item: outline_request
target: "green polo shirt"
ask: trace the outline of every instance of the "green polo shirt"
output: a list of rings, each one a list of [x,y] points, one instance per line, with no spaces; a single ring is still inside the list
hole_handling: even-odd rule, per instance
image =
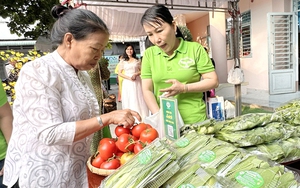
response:
[[[0,160],[4,159],[6,154],[7,146],[7,144],[3,134],[1,130],[0,131]],[[4,90],[1,79],[0,82],[0,107],[1,107],[7,102],[7,98],[6,93]]]
[[[154,88],[154,93],[158,105],[160,102],[159,97],[163,94],[158,90],[172,86],[169,84],[165,83],[166,80],[175,79],[184,84],[198,82],[201,78],[201,74],[214,71],[214,67],[207,53],[199,43],[195,42],[184,41],[181,37],[180,40],[180,45],[170,57],[157,46],[152,46],[145,51],[142,61],[141,78],[144,79],[152,79]],[[189,92],[187,93],[182,93],[175,96],[178,101],[178,108],[185,124],[197,123],[206,119],[206,108],[205,103],[202,98],[203,96],[203,92]]]

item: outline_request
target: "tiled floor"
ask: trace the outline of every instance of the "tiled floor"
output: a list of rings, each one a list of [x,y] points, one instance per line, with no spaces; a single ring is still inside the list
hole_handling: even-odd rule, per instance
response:
[[[243,104],[250,105],[254,105],[259,107],[266,108],[272,110],[292,100],[300,98],[300,93],[299,91],[294,93],[283,94],[271,95],[267,92],[261,91],[246,91],[241,85],[241,89],[240,96],[242,105]],[[239,97],[235,95],[235,90],[234,86],[230,86],[232,87],[225,87],[216,89],[216,93],[220,96],[224,96],[225,101],[226,100],[233,101],[233,102],[238,101]]]

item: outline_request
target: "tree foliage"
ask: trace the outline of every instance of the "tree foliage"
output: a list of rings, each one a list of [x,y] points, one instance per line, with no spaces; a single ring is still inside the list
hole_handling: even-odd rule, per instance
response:
[[[185,26],[178,26],[180,30],[183,35],[184,39],[188,41],[193,41],[191,33],[189,29]]]
[[[54,5],[59,4],[59,0],[5,0],[1,0],[0,9],[0,17],[5,18],[10,18],[6,25],[10,28],[10,32],[19,36],[24,35],[25,38],[29,38],[36,39],[40,36],[44,36],[48,35],[51,28],[55,20],[51,15],[51,10]]]

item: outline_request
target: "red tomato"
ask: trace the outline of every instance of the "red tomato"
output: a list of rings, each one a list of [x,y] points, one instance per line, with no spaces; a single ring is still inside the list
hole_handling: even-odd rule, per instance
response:
[[[117,140],[114,138],[104,138],[100,140],[99,145],[103,144],[104,142],[111,141],[115,142]]]
[[[139,139],[141,132],[147,129],[148,128],[152,128],[152,126],[150,124],[140,123],[136,125],[132,128],[131,133],[133,133],[131,134]]]
[[[146,145],[147,144],[140,142],[142,141],[138,141],[135,143],[134,150],[135,155],[136,154],[140,152]]]
[[[105,161],[101,164],[100,168],[105,169],[118,169],[116,168],[120,167],[121,163],[120,165],[120,160],[115,158],[116,159],[110,159],[106,161]]]
[[[129,152],[133,151],[135,142],[134,136],[130,135],[132,134],[125,134],[127,133],[120,135],[117,140],[116,145],[119,150],[123,152]]]
[[[106,160],[103,160],[99,154],[92,160],[92,166],[97,167],[95,168],[100,168],[101,164]]]
[[[140,137],[140,141],[145,142],[143,143],[148,143],[148,144],[150,143],[158,137],[158,131],[157,133],[156,129],[152,128],[149,128],[145,130],[141,133]]]
[[[118,150],[117,151],[117,147],[115,143],[116,142],[110,141],[108,141],[103,143],[98,146],[99,155],[105,160],[106,160],[114,156],[114,154],[116,154]]]
[[[109,143],[111,145],[115,144],[116,140],[117,139],[111,138],[104,138],[100,140],[98,147],[98,151],[99,151],[100,147],[101,146],[106,143]]]
[[[115,129],[115,134],[118,138],[120,135],[127,133],[125,134],[130,134],[130,129],[128,128],[124,128],[121,124],[119,127],[118,125]]]
[[[120,159],[121,157],[124,153],[124,152],[119,151],[118,153],[117,151],[116,157]]]

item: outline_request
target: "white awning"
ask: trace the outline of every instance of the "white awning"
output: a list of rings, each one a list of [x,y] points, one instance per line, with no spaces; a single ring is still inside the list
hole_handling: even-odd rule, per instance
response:
[[[32,45],[34,46],[36,42],[35,40],[17,40],[11,41],[13,40],[5,41],[7,40],[3,40],[1,41],[0,42],[0,46],[21,46]]]
[[[85,8],[92,11],[98,15],[106,23],[110,30],[111,34],[111,40],[116,41],[139,40],[140,37],[145,36],[145,33],[140,23],[141,18],[146,9],[158,3],[163,4],[169,8],[171,12],[174,17],[177,15],[182,14],[188,19],[193,19],[201,17],[209,11],[227,11],[228,3],[229,0],[173,0],[171,5],[169,0],[85,0],[82,2],[87,4],[87,6],[82,6],[79,8]],[[187,19],[187,24],[189,21]]]

